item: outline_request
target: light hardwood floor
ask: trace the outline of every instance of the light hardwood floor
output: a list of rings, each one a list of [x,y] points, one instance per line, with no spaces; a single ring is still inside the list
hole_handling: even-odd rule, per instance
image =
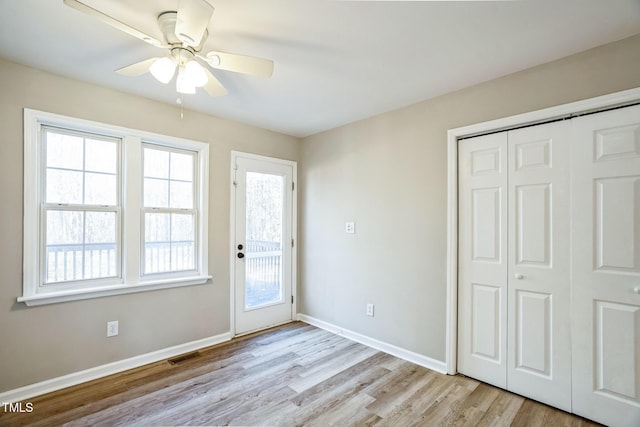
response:
[[[480,426],[596,426],[592,422],[465,377],[443,375],[303,323],[295,322],[200,351],[198,357],[173,365],[163,361],[31,399],[33,413],[0,413],[0,425],[82,426],[145,425],[212,425],[355,426],[366,425],[399,426],[425,425]]]

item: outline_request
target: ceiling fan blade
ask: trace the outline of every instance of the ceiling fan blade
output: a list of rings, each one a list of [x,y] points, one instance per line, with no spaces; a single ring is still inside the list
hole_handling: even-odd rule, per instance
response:
[[[211,51],[203,59],[213,68],[236,72],[256,76],[268,78],[272,76],[274,68],[274,64],[272,60],[236,54],[215,51]]]
[[[152,64],[158,59],[154,57],[149,59],[138,62],[121,68],[116,71],[116,73],[126,76],[130,76],[132,77],[139,76],[148,72]]]
[[[179,6],[177,12],[177,18],[175,28],[175,36],[186,44],[193,47],[199,46],[206,31],[214,11],[214,8],[205,0],[180,0]]]
[[[202,68],[208,78],[208,82],[202,87],[209,95],[213,97],[226,95],[228,92],[224,87],[213,75],[210,71],[205,68]]]
[[[135,37],[157,47],[166,47],[163,43],[156,39],[106,14],[85,4],[78,0],[64,0],[64,4],[70,7],[88,15],[93,16],[105,23],[117,29]]]

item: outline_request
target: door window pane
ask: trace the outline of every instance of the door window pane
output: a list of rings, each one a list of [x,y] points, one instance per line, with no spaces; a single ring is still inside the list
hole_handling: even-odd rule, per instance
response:
[[[284,195],[284,176],[253,172],[247,172],[246,179],[246,244],[245,305],[247,309],[270,304],[281,302],[283,298],[282,255],[282,238]]]

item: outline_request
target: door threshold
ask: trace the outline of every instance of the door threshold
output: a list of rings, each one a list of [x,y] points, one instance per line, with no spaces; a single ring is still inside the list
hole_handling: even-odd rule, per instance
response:
[[[241,337],[245,337],[249,335],[260,333],[273,328],[287,324],[295,322],[295,320],[291,319],[285,321],[269,325],[265,327],[263,327],[249,331],[240,333],[233,334],[233,338]]]

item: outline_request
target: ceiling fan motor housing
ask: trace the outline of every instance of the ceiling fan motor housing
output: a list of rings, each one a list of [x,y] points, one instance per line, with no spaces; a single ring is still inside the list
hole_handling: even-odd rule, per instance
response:
[[[176,33],[177,11],[167,11],[160,14],[157,19],[159,27],[163,35],[165,42],[173,47],[177,45],[185,49],[191,50],[193,52],[200,52],[208,36],[208,30],[206,30],[198,46],[194,46],[189,42],[190,38],[183,34],[181,39]]]

